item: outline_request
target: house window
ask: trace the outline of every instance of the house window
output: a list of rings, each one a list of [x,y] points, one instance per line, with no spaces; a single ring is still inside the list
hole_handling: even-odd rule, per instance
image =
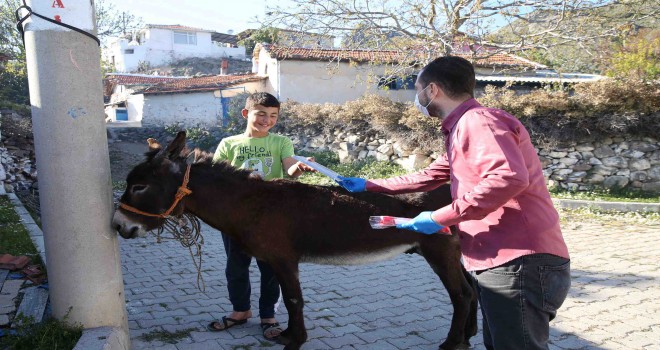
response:
[[[379,89],[388,90],[395,90],[397,89],[396,78],[386,77],[380,77],[378,83],[378,87]]]
[[[134,54],[134,49],[125,49],[124,52],[124,54]]]
[[[412,90],[416,89],[414,85],[418,75],[410,75],[403,78],[399,77],[394,77],[388,76],[380,77],[378,83],[378,88],[385,90]]]
[[[174,34],[174,42],[175,44],[196,45],[196,33],[192,32],[183,32],[175,31]]]

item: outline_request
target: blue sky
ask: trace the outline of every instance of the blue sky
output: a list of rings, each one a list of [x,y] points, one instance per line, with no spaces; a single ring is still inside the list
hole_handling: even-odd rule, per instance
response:
[[[235,34],[246,29],[259,27],[255,17],[263,18],[267,3],[271,6],[277,3],[279,5],[286,3],[286,1],[279,0],[275,2],[264,0],[197,0],[193,1],[177,0],[104,0],[109,4],[113,4],[118,11],[125,11],[137,17],[142,17],[145,24],[177,24],[200,28],[215,30],[219,32],[225,33],[229,30],[233,30]]]

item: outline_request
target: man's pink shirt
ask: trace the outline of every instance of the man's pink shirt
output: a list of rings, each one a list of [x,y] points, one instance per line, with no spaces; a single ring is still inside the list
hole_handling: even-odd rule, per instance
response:
[[[367,190],[392,194],[431,190],[450,180],[453,203],[433,212],[432,219],[445,226],[458,225],[464,264],[468,271],[487,269],[498,266],[521,256],[536,253],[546,253],[569,258],[568,250],[562,236],[558,214],[553,205],[543,177],[541,164],[526,129],[515,117],[501,110],[482,107],[474,98],[463,103],[444,119],[442,125],[447,153],[420,172],[388,179],[371,180],[367,181]]]

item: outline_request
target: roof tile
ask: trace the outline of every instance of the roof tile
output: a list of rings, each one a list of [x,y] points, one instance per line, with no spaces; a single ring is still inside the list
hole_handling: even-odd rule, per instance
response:
[[[331,61],[335,60],[361,62],[388,63],[407,63],[426,62],[425,53],[411,50],[407,52],[391,50],[355,50],[335,49],[313,48],[287,47],[272,45],[264,45],[264,48],[269,52],[271,56],[280,60],[290,59],[291,60],[317,60],[322,61],[326,60]],[[542,65],[513,55],[503,53],[490,53],[486,55],[476,57],[470,52],[454,52],[453,55],[462,57],[471,60],[476,66],[487,67],[509,67],[530,68],[537,69],[546,67]]]

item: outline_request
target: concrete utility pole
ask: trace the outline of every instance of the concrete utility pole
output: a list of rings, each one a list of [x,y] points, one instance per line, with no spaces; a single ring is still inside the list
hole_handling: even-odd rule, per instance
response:
[[[39,181],[41,211],[48,270],[51,302],[54,316],[60,319],[67,314],[69,323],[80,323],[86,328],[109,326],[120,330],[119,340],[125,349],[130,348],[123,282],[117,236],[110,226],[113,209],[109,156],[104,118],[99,46],[93,39],[83,34],[39,18],[33,14],[24,23],[26,53],[32,114],[34,139]],[[50,19],[76,27],[90,33],[96,33],[93,4],[91,0],[28,0],[27,4],[34,12]]]

